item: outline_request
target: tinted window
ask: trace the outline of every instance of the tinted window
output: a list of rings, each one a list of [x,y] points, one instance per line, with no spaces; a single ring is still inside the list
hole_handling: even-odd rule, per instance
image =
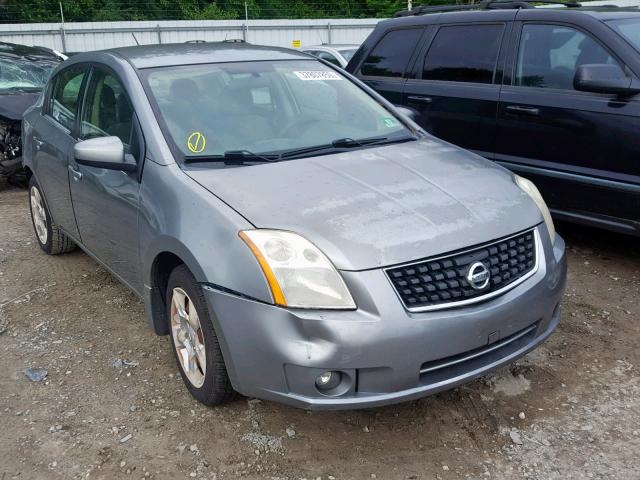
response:
[[[440,28],[426,56],[422,79],[462,82],[485,83],[492,83],[504,28],[504,25],[477,25],[475,26],[448,26]]]
[[[120,81],[113,75],[107,72],[96,69],[92,75],[87,91],[85,105],[83,109],[81,127],[81,138],[86,139],[107,136],[118,136],[127,147],[135,143],[134,139],[133,122],[133,109],[126,93]]]
[[[587,64],[613,64],[617,63],[602,46],[590,37],[575,29],[567,27],[550,25],[536,25],[530,24],[523,27],[520,44],[516,75],[516,85],[529,87],[550,88],[572,90],[575,72],[578,67]]]
[[[361,74],[371,76],[402,77],[412,53],[422,33],[422,29],[405,29],[388,32],[372,51],[363,64],[361,70]]]
[[[64,71],[58,74],[54,82],[50,109],[52,117],[59,123],[71,131],[74,125],[82,82],[86,72],[82,69],[72,68]]]

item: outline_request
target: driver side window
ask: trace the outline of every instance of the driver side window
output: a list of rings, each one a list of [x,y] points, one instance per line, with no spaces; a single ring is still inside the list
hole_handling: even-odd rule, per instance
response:
[[[125,90],[120,81],[112,74],[100,69],[95,69],[92,73],[87,92],[81,120],[81,139],[87,139],[108,136],[117,136],[123,143],[127,151],[135,151],[133,147],[136,142],[135,137],[135,131],[133,127],[133,109]]]
[[[574,90],[573,81],[577,68],[587,64],[607,64],[618,65],[617,61],[594,39],[582,32],[574,28],[556,25],[528,24],[523,26],[520,44],[515,81],[517,86]]]

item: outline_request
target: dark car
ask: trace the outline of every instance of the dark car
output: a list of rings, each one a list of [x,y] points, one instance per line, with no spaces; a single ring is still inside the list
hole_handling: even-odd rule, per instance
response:
[[[640,11],[636,8],[595,7],[587,9],[576,4],[566,4],[559,8],[530,8],[529,2],[484,2],[475,6],[423,7],[403,13],[404,17],[380,22],[346,68],[393,103],[410,108],[419,124],[436,136],[493,160],[535,181],[556,218],[588,224],[640,236],[640,47]]]
[[[62,55],[43,47],[32,47],[8,43],[0,42],[0,176],[5,176],[13,179],[22,172],[21,151],[21,124],[23,113],[30,107],[35,104],[52,71],[64,59]]]

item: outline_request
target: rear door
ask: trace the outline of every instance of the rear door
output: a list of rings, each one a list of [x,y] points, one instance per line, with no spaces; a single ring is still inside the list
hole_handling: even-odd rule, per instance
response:
[[[502,71],[500,65],[503,40],[510,25],[508,21],[446,24],[434,26],[434,31],[426,39],[416,64],[416,78],[407,80],[404,90],[402,103],[418,112],[417,122],[435,136],[490,158],[493,152]]]
[[[576,69],[585,64],[616,64],[625,69],[624,62],[593,33],[581,26],[565,23],[533,20],[517,23],[512,40],[514,47],[512,70],[505,80],[507,84],[502,89],[499,113],[499,135],[496,144],[496,160],[509,168],[530,178],[537,183],[545,199],[554,213],[577,221],[588,220],[605,224],[610,228],[629,229],[621,219],[638,221],[640,208],[640,143],[638,139],[638,121],[640,110],[638,99],[617,97],[613,95],[576,91],[573,86]]]
[[[402,93],[409,69],[415,59],[415,54],[421,44],[421,40],[425,32],[425,28],[420,26],[392,30],[386,33],[379,41],[364,60],[356,74],[359,78],[392,103],[398,105],[402,104]]]
[[[126,153],[133,156],[138,164],[138,172],[128,172],[78,165],[73,158],[70,166],[71,178],[71,193],[75,215],[84,246],[132,288],[141,287],[138,242],[138,218],[140,178],[144,153],[142,134],[126,90],[116,74],[105,67],[95,65],[88,82],[80,115],[79,141],[106,136],[116,136],[124,143]]]
[[[44,193],[45,198],[53,222],[74,238],[78,239],[79,235],[71,203],[68,169],[75,142],[76,121],[81,97],[89,68],[83,64],[71,66],[57,73],[50,83],[51,87],[47,93],[43,108],[43,115],[35,125],[32,138],[33,144],[33,160],[36,177]]]

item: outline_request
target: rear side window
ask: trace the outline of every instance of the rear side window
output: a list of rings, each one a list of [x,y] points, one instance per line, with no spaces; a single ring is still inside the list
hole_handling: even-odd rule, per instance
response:
[[[521,38],[515,80],[517,86],[573,90],[573,80],[578,67],[588,64],[617,64],[616,60],[598,43],[591,37],[573,28],[555,25],[529,24],[523,26]]]
[[[51,116],[59,123],[67,129],[72,130],[74,125],[78,107],[80,91],[86,70],[82,68],[70,68],[58,74],[54,81],[50,107]]]
[[[497,61],[504,30],[504,25],[470,25],[468,26],[445,26],[440,28],[426,55],[422,79],[489,84],[493,83]]]
[[[414,29],[416,28],[391,31],[385,35],[368,56],[361,67],[361,74],[367,76],[402,77],[412,54],[422,33],[422,29]]]

